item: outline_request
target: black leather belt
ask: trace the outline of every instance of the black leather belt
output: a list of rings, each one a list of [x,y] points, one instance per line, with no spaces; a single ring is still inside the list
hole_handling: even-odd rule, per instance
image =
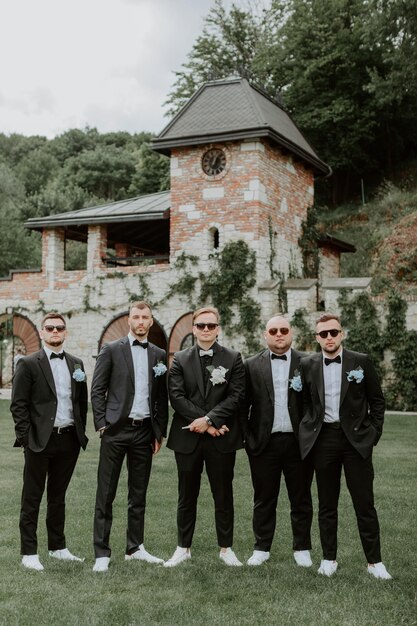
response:
[[[140,419],[127,418],[128,423],[133,426],[137,427],[141,427],[146,426],[150,424],[150,418]]]
[[[323,422],[323,427],[334,429],[341,429],[341,425],[340,421],[336,421],[338,422]]]
[[[70,426],[62,427],[53,427],[52,432],[54,433],[61,434],[65,434],[71,432],[74,427],[73,425],[68,425]]]

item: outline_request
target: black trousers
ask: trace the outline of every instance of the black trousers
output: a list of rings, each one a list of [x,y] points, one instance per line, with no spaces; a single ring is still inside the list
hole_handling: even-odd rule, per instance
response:
[[[341,473],[343,467],[347,486],[354,506],[361,541],[368,563],[377,563],[381,561],[380,534],[378,518],[374,503],[373,485],[374,473],[372,461],[372,455],[365,459],[361,456],[349,442],[341,427],[323,424],[321,431],[311,453],[315,469],[318,490],[319,508],[319,527],[323,554],[323,558],[329,560],[336,560],[337,550],[338,504],[341,482]]]
[[[231,547],[233,543],[234,509],[233,496],[233,486],[234,469],[236,452],[222,453],[218,451],[210,435],[204,434],[200,438],[196,449],[190,454],[175,453],[178,473],[178,504],[177,515],[178,537],[178,546],[187,548],[191,546],[195,527],[197,511],[197,504],[200,488],[202,471],[205,464],[215,507],[215,523],[218,545],[222,547]]]
[[[313,510],[310,489],[314,471],[310,461],[302,462],[298,443],[293,433],[273,433],[265,449],[257,456],[252,455],[248,451],[254,494],[253,527],[255,542],[254,549],[264,551],[270,551],[276,527],[276,512],[282,473],[284,477],[291,507],[290,515],[293,537],[293,550],[309,550],[311,546],[311,529]]]
[[[66,547],[66,541],[64,532],[65,520],[65,495],[79,455],[80,446],[74,427],[68,432],[60,434],[52,433],[45,450],[38,452],[34,452],[27,448],[24,451],[25,459],[20,519],[21,554],[26,555],[37,554],[38,543],[37,538],[37,529],[40,505],[47,484],[47,511],[46,522],[48,546],[48,550],[58,550]]]
[[[113,505],[123,462],[126,456],[128,475],[128,506],[126,554],[133,554],[143,542],[144,532],[144,520],[146,504],[146,496],[152,464],[152,444],[154,440],[150,418],[137,427],[128,422],[116,431],[106,430],[101,440],[98,471],[94,523],[94,549],[96,558],[111,556],[110,542],[110,535],[113,518]]]

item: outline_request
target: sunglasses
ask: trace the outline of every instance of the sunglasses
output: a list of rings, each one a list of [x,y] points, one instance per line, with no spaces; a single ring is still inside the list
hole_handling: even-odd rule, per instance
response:
[[[203,330],[207,327],[208,330],[211,331],[215,329],[220,325],[216,323],[197,323],[193,325],[199,330]]]
[[[332,329],[330,330],[324,330],[316,333],[316,335],[320,336],[322,339],[326,339],[330,333],[330,336],[334,338],[338,336],[342,331],[343,330],[337,329]]]
[[[290,329],[286,327],[281,327],[283,328],[272,328],[268,329],[268,333],[272,336],[275,336],[278,332],[282,335],[288,335],[290,331]]]
[[[44,330],[50,333],[52,333],[54,330],[55,328],[58,332],[62,332],[66,330],[66,326],[64,325],[45,325],[44,328]]]

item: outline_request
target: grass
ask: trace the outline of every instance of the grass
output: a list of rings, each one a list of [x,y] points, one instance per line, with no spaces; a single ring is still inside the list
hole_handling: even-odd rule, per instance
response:
[[[191,561],[175,569],[124,561],[126,507],[126,474],[122,475],[115,505],[112,538],[113,555],[109,572],[102,575],[93,573],[92,526],[99,443],[90,425],[90,442],[86,452],[81,454],[67,497],[67,545],[74,553],[86,557],[85,563],[61,563],[47,557],[45,529],[45,510],[42,506],[39,524],[39,554],[45,566],[43,574],[25,570],[20,566],[18,524],[23,459],[20,450],[11,448],[14,438],[8,400],[0,400],[1,515],[0,586],[0,624],[5,626],[82,625],[100,626],[167,625],[203,626],[207,625],[348,626],[396,626],[417,624],[416,507],[416,478],[417,418],[413,416],[387,416],[384,436],[375,451],[376,480],[375,485],[376,501],[381,523],[383,560],[394,577],[394,581],[377,581],[367,574],[351,504],[344,487],[340,505],[338,572],[331,580],[317,575],[320,551],[316,519],[313,528],[313,569],[298,568],[292,560],[288,507],[285,491],[281,494],[276,535],[270,561],[260,568],[227,568],[218,560],[211,495],[205,478],[203,483]],[[176,514],[177,480],[173,453],[164,448],[155,460],[148,495],[145,544],[149,551],[166,559],[170,557],[176,545]],[[251,526],[252,491],[248,465],[244,452],[239,452],[237,461],[235,483],[236,524],[234,549],[241,560],[250,557],[253,545]]]

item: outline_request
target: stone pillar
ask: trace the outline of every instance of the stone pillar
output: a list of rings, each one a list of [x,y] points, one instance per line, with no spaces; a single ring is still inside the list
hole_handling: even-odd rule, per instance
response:
[[[63,228],[58,228],[54,229],[44,229],[42,237],[42,262],[43,270],[47,277],[50,290],[54,288],[55,281],[64,270],[65,258],[65,232]]]
[[[107,244],[107,226],[102,224],[97,225],[89,225],[88,229],[87,256],[87,273],[90,274],[96,273],[105,267],[102,258],[106,256]]]

